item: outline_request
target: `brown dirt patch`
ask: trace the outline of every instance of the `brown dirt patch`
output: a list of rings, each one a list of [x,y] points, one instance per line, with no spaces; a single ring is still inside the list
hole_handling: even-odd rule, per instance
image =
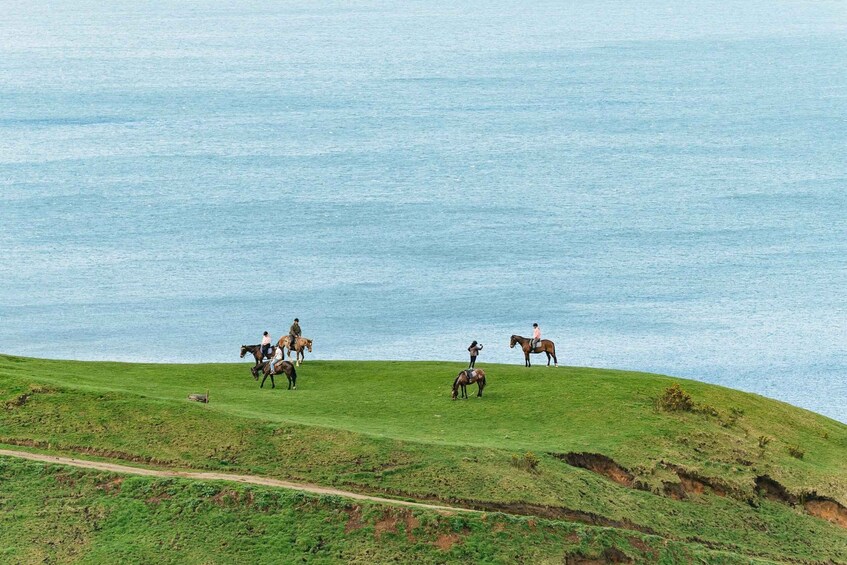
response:
[[[461,541],[461,535],[454,533],[448,534],[441,534],[433,544],[437,547],[442,551],[448,551],[455,545]]]
[[[389,510],[384,513],[382,520],[381,518],[375,525],[375,536],[378,541],[384,533],[397,533],[400,520]]]
[[[506,525],[502,522],[495,522],[491,528],[491,531],[495,533],[500,533],[505,531],[506,529]]]
[[[412,531],[420,525],[420,521],[414,516],[410,510],[407,510],[403,513],[405,514],[404,519],[405,530],[407,538],[410,542],[415,542],[416,539]]]
[[[566,454],[550,453],[550,455],[564,461],[570,465],[588,470],[601,475],[618,484],[632,488],[634,485],[634,476],[626,469],[622,467],[609,457],[601,454],[585,453],[576,453],[572,452]]]
[[[847,528],[847,508],[833,500],[825,498],[816,498],[807,500],[804,504],[805,509],[809,514],[828,521],[843,528]]]
[[[353,506],[353,507],[345,509],[345,513],[349,516],[345,528],[345,533],[349,533],[360,530],[364,525],[362,521],[361,507],[358,505]]]

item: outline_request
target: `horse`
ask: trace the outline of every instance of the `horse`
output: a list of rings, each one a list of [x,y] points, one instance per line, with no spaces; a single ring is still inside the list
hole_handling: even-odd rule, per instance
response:
[[[287,350],[287,356],[289,360],[292,349],[295,353],[295,363],[298,367],[304,359],[304,350],[307,349],[311,354],[312,350],[312,341],[313,340],[301,337],[295,337],[295,342],[293,347],[291,346],[289,336],[283,336],[278,341],[278,346],[284,348],[283,351]]]
[[[289,385],[287,390],[296,389],[296,370],[293,364],[287,361],[278,361],[275,373],[271,373],[270,370],[271,360],[262,364],[262,368],[263,378],[259,387],[262,388],[266,379],[270,376],[272,385],[275,389],[274,374],[283,373],[287,376]],[[258,372],[253,372],[254,380],[258,381]]]
[[[251,353],[254,357],[255,361],[255,365],[251,368],[251,372],[256,376],[256,371],[262,366],[263,360],[262,348],[261,345],[242,345],[240,352],[240,358],[244,358],[247,353]]]
[[[548,361],[547,366],[550,366],[551,355],[554,362],[554,366],[558,367],[555,349],[555,345],[552,341],[544,339],[536,346],[535,350],[531,350],[531,339],[516,335],[511,335],[510,348],[514,348],[519,343],[525,355],[525,366],[530,368],[530,354],[543,353],[547,354]]]
[[[457,399],[459,392],[461,386],[461,394],[464,399],[468,398],[466,389],[467,385],[477,382],[478,386],[478,397],[482,397],[483,390],[486,384],[485,372],[481,369],[465,369],[460,372],[454,381],[451,396],[453,400]]]

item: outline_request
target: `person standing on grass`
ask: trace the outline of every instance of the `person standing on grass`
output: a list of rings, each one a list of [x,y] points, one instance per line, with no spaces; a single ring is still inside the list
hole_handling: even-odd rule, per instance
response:
[[[268,332],[266,330],[263,334],[261,345],[261,352],[263,357],[270,357],[270,349],[272,340]]]
[[[476,359],[479,354],[479,352],[483,349],[483,345],[474,340],[469,347],[468,350],[470,354],[470,361],[469,368],[474,368]]]

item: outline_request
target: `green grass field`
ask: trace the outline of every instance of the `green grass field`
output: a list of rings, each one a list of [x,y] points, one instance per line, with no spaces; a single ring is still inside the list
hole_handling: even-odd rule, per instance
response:
[[[461,364],[427,362],[306,362],[298,371],[298,390],[287,391],[283,376],[275,390],[260,389],[249,373],[250,364],[170,365],[50,361],[0,356],[0,443],[164,466],[240,472],[324,484],[349,490],[604,526],[603,531],[655,536],[688,551],[713,551],[774,561],[847,562],[847,511],[847,425],[764,397],[681,379],[613,370],[482,365],[489,378],[484,397],[450,401],[450,386]],[[656,409],[655,400],[672,383],[680,383],[697,404],[695,412],[668,412]],[[187,401],[187,394],[210,391],[208,406]],[[570,546],[562,538],[550,554],[560,561]],[[588,452],[606,458],[577,457]]]

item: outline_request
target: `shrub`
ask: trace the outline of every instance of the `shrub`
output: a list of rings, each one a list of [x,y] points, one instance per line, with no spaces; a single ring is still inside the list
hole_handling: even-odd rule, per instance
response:
[[[799,445],[788,446],[788,453],[793,457],[799,459],[803,459],[805,452]]]
[[[692,397],[677,384],[674,384],[667,388],[659,398],[657,402],[660,409],[667,411],[683,411],[687,412],[691,411],[694,405]]]
[[[537,468],[540,461],[536,455],[532,452],[528,452],[521,456],[514,454],[512,456],[511,464],[515,467],[531,472],[535,473],[539,472]]]
[[[758,437],[758,444],[759,448],[764,450],[768,444],[772,441],[772,438],[763,435]]]

